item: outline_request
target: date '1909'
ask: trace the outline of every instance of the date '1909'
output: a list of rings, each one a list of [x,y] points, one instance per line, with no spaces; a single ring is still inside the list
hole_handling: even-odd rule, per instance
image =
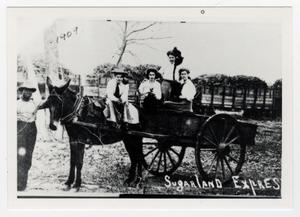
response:
[[[77,35],[78,33],[78,28],[77,26],[75,27],[71,30],[68,31],[64,33],[61,33],[58,37],[57,35],[56,42],[58,43],[62,41],[63,40],[65,41],[66,40],[74,35]]]

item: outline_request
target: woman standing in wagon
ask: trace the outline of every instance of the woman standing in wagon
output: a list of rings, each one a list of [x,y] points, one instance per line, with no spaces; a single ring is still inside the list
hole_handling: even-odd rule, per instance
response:
[[[22,191],[26,189],[29,169],[31,168],[32,156],[36,140],[37,132],[36,123],[35,125],[36,117],[36,113],[39,107],[36,101],[32,98],[32,94],[36,91],[36,89],[33,84],[29,82],[25,82],[19,89],[21,93],[21,97],[17,102],[17,172],[18,170],[17,177],[17,187],[18,191]]]
[[[178,99],[179,94],[180,90],[180,85],[178,82],[178,66],[182,63],[184,58],[181,55],[181,51],[176,48],[178,47],[174,47],[173,50],[168,51],[167,54],[169,61],[166,65],[162,66],[159,72],[161,74],[163,78],[162,85],[162,90],[163,100],[166,101],[177,101]]]

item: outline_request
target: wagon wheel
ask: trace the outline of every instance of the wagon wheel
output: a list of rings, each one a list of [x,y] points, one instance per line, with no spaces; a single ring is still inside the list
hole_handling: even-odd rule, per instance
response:
[[[246,147],[240,125],[235,119],[228,115],[224,114],[218,114],[211,117],[205,121],[201,128],[196,145],[195,155],[196,159],[196,163],[199,171],[203,179],[206,180],[218,179],[224,183],[225,182],[230,180],[232,176],[237,175],[240,171],[244,162],[245,158]]]
[[[146,169],[152,174],[157,176],[161,176],[168,175],[174,172],[180,165],[184,157],[186,147],[182,146],[176,146],[169,141],[160,141],[153,139],[147,138],[143,138],[143,164]]]

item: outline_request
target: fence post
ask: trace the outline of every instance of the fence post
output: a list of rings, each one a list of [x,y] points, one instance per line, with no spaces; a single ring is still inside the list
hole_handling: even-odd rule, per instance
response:
[[[202,105],[202,95],[203,93],[202,88],[203,88],[200,84],[197,89],[198,89],[199,96],[198,97],[200,108]]]
[[[222,108],[226,107],[225,106],[225,99],[226,91],[226,87],[224,84],[223,88],[222,99]]]
[[[265,86],[263,94],[263,100],[262,111],[264,112],[265,111],[266,97],[267,88]]]
[[[256,108],[257,94],[258,90],[256,87],[254,90],[254,99],[252,108],[255,109],[256,109]]]
[[[247,94],[247,89],[249,88],[244,87],[243,92],[244,90],[243,95],[243,110],[246,110],[247,108],[246,100]]]
[[[232,109],[236,108],[235,107],[235,103],[236,93],[236,89],[235,85],[232,89]]]
[[[272,94],[272,118],[275,118],[276,114],[275,109],[275,88],[272,88],[272,92],[271,90]]]
[[[210,86],[211,92],[211,101],[210,106],[213,107],[214,97],[214,85],[211,84]]]
[[[83,88],[81,80],[81,75],[78,75],[78,83],[79,89],[79,93],[82,98],[83,95]]]
[[[98,98],[100,98],[100,75],[97,75],[97,88]]]

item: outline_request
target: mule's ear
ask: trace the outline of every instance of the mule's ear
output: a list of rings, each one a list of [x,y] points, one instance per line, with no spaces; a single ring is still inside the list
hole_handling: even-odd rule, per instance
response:
[[[46,81],[46,85],[48,86],[49,92],[51,92],[53,88],[52,82],[50,78],[47,76]]]
[[[66,84],[65,84],[61,87],[57,88],[57,92],[58,94],[62,94],[69,86],[71,79],[69,79]]]

